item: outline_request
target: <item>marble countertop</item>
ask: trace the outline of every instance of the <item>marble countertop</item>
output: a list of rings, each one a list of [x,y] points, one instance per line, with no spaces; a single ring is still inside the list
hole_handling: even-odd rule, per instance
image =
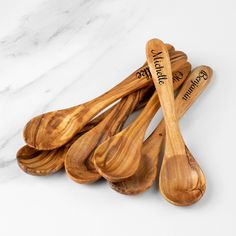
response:
[[[10,0],[6,1],[0,0],[0,168],[0,235],[62,235],[76,233],[83,235],[155,235],[199,235],[204,234],[232,236],[236,234],[236,230],[233,226],[236,207],[235,199],[235,167],[236,161],[234,149],[235,115],[235,65],[236,60],[235,1],[228,0],[222,1],[169,1],[151,0],[147,1],[103,0]],[[193,67],[203,64],[210,65],[214,70],[213,82],[181,121],[181,127],[187,143],[206,174],[207,182],[207,190],[203,199],[193,207],[181,208],[172,206],[163,199],[155,186],[145,193],[134,197],[120,195],[110,189],[104,181],[91,185],[79,185],[68,179],[63,171],[47,177],[36,177],[27,175],[19,169],[15,157],[17,150],[23,145],[22,130],[26,122],[34,116],[47,111],[73,106],[92,99],[114,86],[145,62],[145,44],[147,40],[156,37],[172,44],[178,49],[186,52]],[[152,121],[149,131],[155,127],[158,117]]]

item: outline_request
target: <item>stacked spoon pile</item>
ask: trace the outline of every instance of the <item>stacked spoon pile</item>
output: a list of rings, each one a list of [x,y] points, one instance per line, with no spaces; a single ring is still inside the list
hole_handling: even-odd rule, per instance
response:
[[[37,116],[27,123],[24,130],[24,137],[26,145],[17,152],[17,160],[21,169],[29,174],[42,176],[55,173],[64,167],[68,176],[76,182],[81,184],[94,182],[102,177],[106,179],[111,187],[116,191],[123,194],[132,195],[144,192],[151,187],[155,180],[159,175],[159,189],[164,198],[173,204],[183,206],[190,205],[196,202],[203,196],[206,186],[203,172],[185,144],[178,125],[178,121],[189,108],[205,88],[212,77],[212,69],[207,66],[200,66],[191,71],[191,65],[187,60],[185,52],[177,51],[172,45],[164,44],[160,39],[151,39],[146,46],[147,62],[119,84],[104,94],[86,103],[62,110],[51,112]],[[157,112],[161,105],[164,117],[148,138],[144,140],[145,133],[152,119]],[[123,130],[124,123],[131,114],[139,109],[143,111]],[[163,147],[165,149],[162,163],[160,163],[160,152]],[[158,166],[161,166],[158,174]]]

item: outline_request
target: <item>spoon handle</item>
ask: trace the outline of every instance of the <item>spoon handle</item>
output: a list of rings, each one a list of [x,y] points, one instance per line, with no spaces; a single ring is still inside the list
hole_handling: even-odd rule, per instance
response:
[[[134,108],[133,112],[141,109],[145,106],[153,93],[155,89],[154,86],[148,86],[146,87],[141,89],[141,91],[137,90],[140,92],[140,97],[137,104],[135,104],[135,108]],[[99,115],[93,119],[83,128],[78,132],[80,133],[85,132],[91,129],[97,125],[99,123],[106,117],[110,114],[113,109],[115,105],[110,108],[106,110]],[[178,73],[177,72],[177,76],[180,76],[182,75],[178,75]],[[123,98],[126,98],[130,95],[126,95],[128,96]],[[133,93],[129,94],[132,95]]]
[[[111,121],[106,124],[108,130],[109,128],[111,135],[113,135],[119,131],[122,127],[124,123],[132,112],[133,112],[140,103],[149,92],[152,92],[151,86],[148,86],[129,95],[123,98],[122,99],[121,101],[114,110],[114,112],[109,116],[113,118],[109,120]]]
[[[166,133],[168,137],[166,145],[166,153],[168,153],[168,156],[176,155],[180,155],[185,152],[185,146],[179,128],[175,111],[174,104],[174,100],[173,85],[171,73],[171,65],[170,61],[169,54],[164,44],[161,40],[157,39],[149,40],[146,47],[146,52],[148,64],[153,78],[154,84],[158,93],[158,94],[163,111],[164,116],[166,125]]]
[[[160,104],[157,92],[155,91],[153,95],[147,104],[144,109],[138,117],[131,125],[133,130],[136,130],[136,132],[140,132],[140,128],[146,130],[147,126],[149,125],[150,121],[153,117],[159,108],[160,106]],[[173,87],[174,90],[178,89],[182,84],[184,82],[188,75],[191,70],[191,64],[187,62],[176,72],[172,73]]]
[[[127,95],[148,85],[152,84],[152,77],[149,68],[146,63],[144,65],[134,72],[127,78],[117,85],[105,93],[94,99],[86,103],[89,107],[93,106],[94,107],[95,105],[97,109],[101,110],[103,109],[118,99]],[[187,57],[185,53],[181,52],[171,52],[170,58],[172,64],[172,68],[175,72],[182,65],[187,61]],[[173,58],[173,64],[172,61],[172,56]]]
[[[199,66],[193,70],[184,83],[179,92],[175,100],[176,115],[179,120],[189,108],[200,95],[210,82],[212,75],[212,69],[207,66]],[[158,156],[165,134],[165,123],[163,118],[162,120],[156,128],[152,133],[145,141],[143,145],[142,152],[154,159]]]
[[[213,72],[213,71],[210,67],[202,65],[194,69],[189,76],[189,77],[183,85],[176,98],[176,100],[175,104],[177,104],[175,108],[178,119],[179,118],[187,111],[192,104],[202,92],[209,83],[211,79]]]

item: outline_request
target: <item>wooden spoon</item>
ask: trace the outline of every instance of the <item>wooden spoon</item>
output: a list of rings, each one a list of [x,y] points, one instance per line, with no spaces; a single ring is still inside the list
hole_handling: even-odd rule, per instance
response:
[[[160,173],[159,185],[161,193],[168,201],[174,204],[183,206],[186,205],[191,205],[200,199],[205,191],[205,178],[203,173],[186,146],[183,139],[179,128],[174,105],[173,84],[171,77],[171,65],[168,51],[162,41],[157,39],[148,41],[146,48],[147,61],[153,78],[154,84],[157,90],[164,116],[166,129],[166,144],[164,157]]]
[[[49,175],[54,173],[60,170],[64,165],[64,160],[67,152],[70,147],[79,137],[83,135],[88,131],[95,127],[98,124],[112,111],[113,107],[112,107],[101,114],[88,123],[71,141],[59,148],[51,150],[38,150],[27,145],[23,146],[17,153],[16,158],[17,156],[17,161],[22,170],[29,174],[40,176]],[[136,106],[134,111],[138,110],[143,108],[149,99],[151,94],[144,95],[143,100]],[[154,91],[154,86],[149,89],[152,94]],[[91,166],[90,160],[87,164]]]
[[[18,164],[22,170],[28,174],[39,176],[43,176],[52,174],[58,171],[63,168],[65,155],[68,149],[67,145],[65,145],[57,149],[52,150],[48,151],[43,151],[37,150],[27,145],[24,145],[17,153],[17,160]]]
[[[161,148],[165,134],[165,127],[164,120],[162,120],[157,127],[144,143],[142,149],[142,157],[138,168],[134,175],[124,180],[125,181],[115,183],[109,182],[110,186],[116,191],[123,194],[132,195],[141,193],[145,191],[152,186],[157,174],[157,168],[159,160],[159,156]],[[212,76],[212,68],[205,66],[199,66],[193,70],[184,83],[177,96],[175,100],[175,104],[176,114],[178,118],[181,118],[202,92],[206,87],[210,81]]]
[[[131,94],[121,100],[104,119],[96,126],[88,132],[75,141],[70,148],[66,156],[65,163],[65,169],[69,177],[73,180],[78,183],[91,183],[97,181],[101,176],[96,170],[94,166],[92,161],[94,152],[97,146],[103,142],[108,138],[119,132],[124,123],[128,117],[134,110],[137,105],[142,101],[146,94],[150,92],[150,87],[147,87]],[[153,90],[151,87],[151,91],[153,94]]]
[[[141,157],[141,150],[145,133],[148,126],[151,120],[160,106],[158,100],[158,96],[156,91],[147,104],[142,112],[134,122],[125,129],[116,135],[108,139],[97,148],[95,152],[94,157],[95,166],[98,171],[103,177],[112,182],[117,182],[127,178],[133,175],[136,171],[139,165]],[[175,83],[175,90],[182,84],[191,70],[191,65],[186,62],[185,66],[179,69],[178,73],[182,75],[178,80],[176,78]]]
[[[105,117],[109,115],[113,107],[112,107],[101,114],[88,123],[73,139],[68,143],[59,148],[51,150],[38,150],[27,145],[23,146],[16,154],[18,164],[23,171],[29,174],[34,175],[40,176],[49,175],[54,173],[58,171],[64,167],[64,160],[67,152],[71,145],[81,136],[85,134],[85,133],[93,128],[102,121]],[[135,107],[135,111],[140,109],[144,107],[151,95],[147,93],[146,97],[144,93],[144,99]],[[91,166],[91,162],[88,161],[87,165]],[[152,87],[150,90],[154,89],[152,85]]]
[[[54,173],[58,171],[64,167],[64,160],[67,152],[72,143],[85,133],[94,127],[106,117],[111,111],[111,109],[109,109],[88,123],[70,142],[57,149],[46,151],[38,150],[26,145],[19,149],[16,155],[17,160],[18,164],[23,171],[29,174],[34,175],[40,176],[49,175]]]
[[[127,95],[152,83],[150,76],[142,72],[146,71],[147,66],[144,65],[126,79],[116,86],[107,92],[100,96],[90,101],[83,104],[66,109],[47,113],[38,116],[29,121],[26,125],[24,131],[24,138],[26,142],[29,146],[33,147],[39,150],[51,150],[59,147],[63,145],[72,139],[93,117],[106,107],[111,104],[118,99]],[[186,61],[187,57],[184,53],[180,52],[172,52],[173,48],[171,48],[171,56],[175,62],[181,63],[181,61]]]

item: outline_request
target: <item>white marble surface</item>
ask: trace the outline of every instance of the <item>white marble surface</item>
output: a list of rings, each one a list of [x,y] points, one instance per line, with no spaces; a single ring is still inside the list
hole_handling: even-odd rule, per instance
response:
[[[0,161],[0,235],[63,235],[67,234],[90,235],[202,235],[202,234],[236,236],[235,221],[236,208],[235,199],[235,166],[236,162],[234,147],[235,117],[236,82],[235,75],[236,52],[235,13],[236,5],[234,0],[216,1],[198,1],[122,0],[20,0],[0,0]],[[158,37],[167,42],[174,44],[176,48],[185,51],[193,65],[208,64],[214,69],[214,81],[180,123],[187,143],[205,172],[207,179],[207,191],[203,199],[196,205],[186,208],[175,207],[164,201],[155,187],[142,195],[135,197],[122,196],[111,190],[104,182],[86,186],[77,185],[71,181],[61,172],[49,177],[35,177],[24,174],[18,167],[15,160],[15,153],[23,145],[22,136],[22,127],[32,117],[43,112],[79,104],[100,94],[119,82],[145,61],[145,42],[152,37]],[[156,124],[154,119],[150,129]]]

